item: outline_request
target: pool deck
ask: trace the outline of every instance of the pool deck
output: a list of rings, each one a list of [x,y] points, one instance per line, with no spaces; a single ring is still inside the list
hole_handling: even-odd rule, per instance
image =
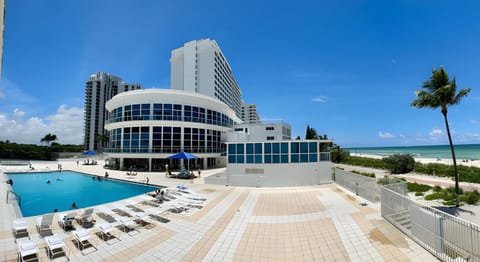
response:
[[[104,242],[97,234],[98,230],[94,227],[88,229],[92,241],[98,250],[86,249],[82,252],[74,245],[72,233],[63,231],[54,218],[53,233],[63,238],[68,247],[67,253],[72,261],[286,261],[436,261],[437,259],[380,217],[380,205],[366,201],[334,184],[304,187],[278,188],[251,188],[231,187],[203,184],[203,177],[219,172],[225,169],[203,170],[201,178],[190,181],[167,178],[164,173],[139,173],[136,177],[127,176],[125,171],[107,170],[109,177],[143,183],[148,175],[151,184],[167,186],[185,185],[197,193],[208,197],[204,207],[188,215],[166,212],[162,215],[171,221],[167,223],[156,222],[147,226],[138,226],[139,232],[128,234],[118,230],[112,232],[122,240]],[[6,204],[7,184],[2,181],[0,188],[0,261],[16,261],[17,257],[15,240],[12,234],[12,221],[16,218],[12,204]],[[63,169],[103,176],[105,172],[102,161],[96,166],[77,165],[75,161],[61,161]],[[38,247],[41,261],[48,261],[45,241],[35,230],[35,217],[27,218],[29,235]],[[37,170],[57,170],[57,162],[34,165]],[[96,212],[94,219],[98,222],[103,222]],[[367,202],[368,206],[360,206],[361,202]],[[66,261],[63,257],[54,261]],[[80,228],[76,221],[73,226]],[[140,196],[132,199],[140,200]]]

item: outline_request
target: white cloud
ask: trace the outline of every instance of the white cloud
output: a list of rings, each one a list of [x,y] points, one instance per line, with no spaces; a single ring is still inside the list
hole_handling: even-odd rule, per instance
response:
[[[15,109],[14,110],[14,115],[17,117],[23,117],[25,114],[25,112],[21,111],[21,110],[17,108]]]
[[[83,136],[83,110],[79,108],[73,107],[68,108],[66,105],[61,105],[55,114],[48,116],[43,119],[40,117],[34,116],[27,119],[23,118],[26,113],[17,109],[10,115],[0,113],[0,140],[7,140],[18,143],[39,144],[42,137],[49,133],[55,134],[58,138],[58,143],[67,144],[81,144]]]
[[[393,134],[392,133],[379,131],[378,134],[379,137],[383,139],[390,139],[395,138],[397,137]]]
[[[316,97],[312,99],[313,102],[322,103],[326,103],[327,101],[327,97],[323,96],[318,96],[320,97]]]
[[[431,132],[428,134],[432,137],[439,137],[443,135],[443,131],[440,129],[436,128],[432,128]]]

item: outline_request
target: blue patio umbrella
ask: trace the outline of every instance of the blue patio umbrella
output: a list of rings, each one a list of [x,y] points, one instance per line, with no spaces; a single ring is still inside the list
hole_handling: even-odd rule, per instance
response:
[[[167,158],[172,159],[180,159],[187,160],[187,163],[188,169],[189,171],[189,162],[188,160],[191,159],[198,158],[198,157],[192,154],[185,152],[179,152],[179,153],[172,155]]]
[[[98,153],[94,151],[92,151],[88,150],[90,151],[85,151],[81,154],[87,156],[95,155]]]

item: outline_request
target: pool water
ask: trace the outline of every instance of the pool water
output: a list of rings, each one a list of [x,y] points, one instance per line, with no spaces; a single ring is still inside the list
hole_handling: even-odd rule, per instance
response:
[[[155,190],[157,187],[146,186],[138,184],[101,179],[101,180],[94,179],[90,176],[75,172],[69,171],[61,172],[35,173],[10,173],[6,176],[13,180],[13,189],[21,198],[20,208],[24,217],[38,215],[52,212],[57,208],[59,212],[71,210],[72,203],[75,202],[78,208],[82,208],[101,204],[131,197]]]

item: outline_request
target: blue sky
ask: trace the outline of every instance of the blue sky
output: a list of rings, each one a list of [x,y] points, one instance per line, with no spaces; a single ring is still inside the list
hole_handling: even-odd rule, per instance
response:
[[[209,38],[217,41],[230,64],[247,103],[255,103],[260,116],[267,119],[283,119],[292,124],[292,136],[304,136],[307,124],[344,147],[447,144],[443,119],[439,110],[415,109],[409,107],[415,92],[430,75],[432,69],[443,65],[452,76],[456,76],[458,88],[471,87],[472,91],[459,105],[450,109],[449,116],[455,144],[480,143],[480,80],[478,76],[480,61],[480,3],[473,1],[171,1],[112,1],[15,0],[7,2],[4,46],[3,77],[0,83],[0,139],[23,143],[37,143],[48,132],[57,134],[60,143],[82,144],[83,130],[83,105],[85,82],[90,74],[101,71],[120,76],[127,82],[141,83],[145,88],[170,86],[170,51],[191,40]]]

